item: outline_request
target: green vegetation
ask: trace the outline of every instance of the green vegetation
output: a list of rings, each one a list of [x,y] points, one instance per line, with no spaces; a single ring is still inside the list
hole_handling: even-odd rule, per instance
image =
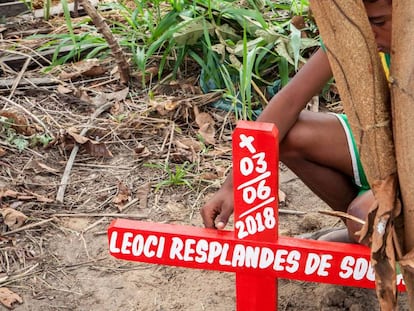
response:
[[[100,8],[115,37],[128,55],[134,69],[139,71],[142,78],[140,82],[143,88],[148,87],[146,77],[148,68],[158,68],[158,74],[156,78],[160,79],[169,74],[174,78],[190,64],[199,68],[199,83],[204,92],[222,91],[223,99],[236,113],[237,118],[248,119],[254,118],[254,111],[261,108],[267,87],[273,89],[276,81],[283,86],[295,71],[319,43],[315,26],[308,16],[308,0],[285,0],[281,1],[259,0],[238,1],[196,0],[142,1],[134,0],[103,4]],[[76,23],[71,20],[67,7],[67,0],[62,0],[65,16],[67,33],[47,34],[48,41],[40,49],[54,48],[56,52],[51,63],[55,66],[73,60],[96,57],[105,58],[109,52],[108,44],[92,25],[89,18],[78,19]],[[293,16],[303,16],[305,28],[299,30],[290,22]],[[70,52],[63,55],[59,51],[66,46],[71,46]]]
[[[41,134],[35,133],[29,136],[23,135],[21,130],[18,128],[23,128],[27,126],[17,124],[13,118],[3,117],[5,116],[0,116],[0,137],[20,151],[25,149],[30,146],[34,146],[38,145],[47,146],[52,139],[48,134]]]
[[[168,176],[156,185],[156,193],[161,187],[176,186],[184,185],[192,189],[193,188],[187,176],[189,172],[193,167],[195,165],[185,162],[180,165],[176,164],[173,170],[166,162],[164,165],[158,164],[145,164],[145,166],[154,168],[162,170]]]

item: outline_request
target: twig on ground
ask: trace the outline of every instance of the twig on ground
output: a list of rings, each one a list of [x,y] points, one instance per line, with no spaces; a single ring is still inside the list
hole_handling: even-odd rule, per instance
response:
[[[307,213],[308,212],[300,211],[285,209],[278,209],[278,212],[281,214],[299,215],[306,215]]]
[[[30,275],[30,274],[35,273],[33,270],[40,265],[37,263],[35,264],[27,269],[27,270],[19,274],[10,276],[5,276],[4,278],[0,278],[0,285],[3,286],[4,286],[12,282],[20,279]]]
[[[13,97],[14,93],[20,82],[23,76],[23,75],[26,71],[31,59],[28,57],[25,62],[20,71],[18,75],[13,83],[10,93],[8,98],[10,99]]]
[[[106,220],[106,217],[103,217],[93,223],[83,230],[82,229],[82,234],[86,233],[87,232],[98,225]]]
[[[347,219],[363,225],[365,224],[365,221],[352,215],[348,214],[344,212],[336,211],[329,211],[325,210],[327,211],[317,211],[321,214],[324,214],[330,216],[338,217],[343,219]]]
[[[14,230],[5,232],[0,234],[1,236],[5,236],[20,232],[26,230],[31,229],[35,227],[41,226],[45,224],[55,220],[54,218],[50,218],[34,223],[32,223]]]
[[[63,203],[64,196],[65,192],[70,176],[71,170],[75,160],[77,153],[79,149],[79,144],[75,144],[72,150],[69,158],[66,165],[56,197],[57,202]],[[102,113],[108,109],[113,106],[114,102],[109,102],[97,108],[91,116],[88,123],[82,130],[80,133],[80,136],[85,136],[91,125],[94,120]]]
[[[60,213],[52,215],[55,217],[109,217],[120,218],[139,219],[147,219],[149,215],[143,214],[130,214],[110,213]]]

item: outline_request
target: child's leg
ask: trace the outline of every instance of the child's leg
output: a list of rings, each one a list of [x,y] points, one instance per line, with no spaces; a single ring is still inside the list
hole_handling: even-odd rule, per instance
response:
[[[354,221],[347,219],[346,224],[347,229],[336,230],[320,236],[318,240],[330,241],[350,243],[358,243],[360,239],[358,232],[362,229],[362,225]],[[358,195],[350,204],[347,213],[360,219],[366,220],[371,206],[375,203],[375,199],[372,191],[370,190]],[[369,241],[362,241],[363,245]]]
[[[376,201],[372,191],[370,190],[358,196],[352,201],[349,207],[347,212],[351,215],[366,221],[369,211],[372,206]],[[349,235],[350,240],[354,242],[358,242],[360,238],[357,233],[362,229],[362,225],[351,220],[347,220],[346,224],[348,229]],[[363,242],[366,243],[366,241]]]
[[[287,134],[285,138],[280,145],[280,158],[307,186],[333,209],[346,212],[350,204],[357,195],[358,190],[353,181],[353,170],[352,163],[345,132],[338,118],[334,114],[315,113],[307,111],[303,111],[295,124]]]

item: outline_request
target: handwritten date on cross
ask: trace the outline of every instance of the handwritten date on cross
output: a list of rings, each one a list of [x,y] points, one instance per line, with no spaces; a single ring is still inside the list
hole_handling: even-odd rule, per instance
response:
[[[108,229],[109,250],[111,255],[119,259],[200,269],[227,271],[236,273],[236,303],[238,311],[264,310],[263,311],[277,310],[277,278],[284,278],[315,282],[374,288],[374,273],[370,263],[370,249],[364,246],[329,242],[305,240],[278,236],[278,145],[277,130],[273,124],[256,122],[240,121],[233,135],[233,156],[234,212],[235,231],[217,230],[196,227],[135,221],[122,219],[114,220]],[[401,275],[396,279],[400,290],[405,288]]]

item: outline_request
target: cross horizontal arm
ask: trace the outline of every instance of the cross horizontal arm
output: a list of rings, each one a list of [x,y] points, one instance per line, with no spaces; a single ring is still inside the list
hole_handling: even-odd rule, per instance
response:
[[[118,219],[113,221],[108,229],[109,246],[111,255],[117,258],[126,260],[199,269],[216,270],[231,272],[240,272],[313,282],[337,284],[358,287],[375,288],[374,273],[370,263],[370,248],[360,245],[356,245],[299,239],[287,237],[280,237],[273,243],[257,241],[246,241],[235,238],[233,231],[224,231],[188,226],[145,222],[123,219]],[[404,290],[403,279],[399,277],[397,281],[400,290]]]

